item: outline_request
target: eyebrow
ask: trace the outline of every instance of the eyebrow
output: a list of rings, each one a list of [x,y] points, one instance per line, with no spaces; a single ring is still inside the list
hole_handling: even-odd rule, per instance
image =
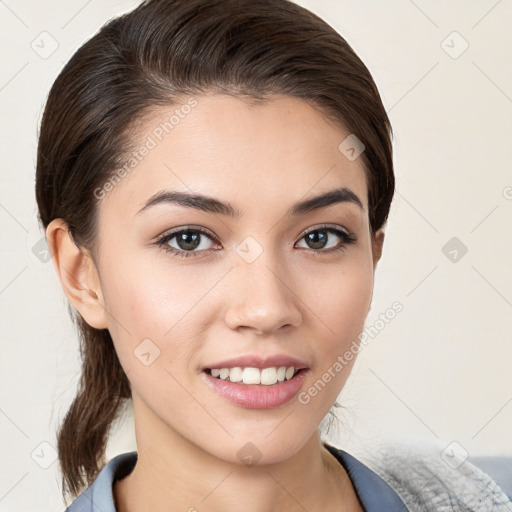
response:
[[[224,215],[235,218],[239,218],[242,214],[240,210],[234,207],[228,202],[223,202],[215,198],[197,193],[184,192],[180,191],[161,190],[152,196],[135,215],[137,215],[158,204],[175,204],[184,207],[192,208],[206,212]],[[352,203],[357,205],[360,209],[364,210],[361,200],[353,191],[345,187],[335,189],[312,198],[295,203],[286,214],[296,216],[301,215],[336,204],[343,203]]]

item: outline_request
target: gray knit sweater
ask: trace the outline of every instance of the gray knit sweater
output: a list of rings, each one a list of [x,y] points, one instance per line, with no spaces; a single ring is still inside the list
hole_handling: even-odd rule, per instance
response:
[[[441,455],[443,449],[435,444],[412,445],[403,443],[391,442],[373,449],[369,453],[357,453],[357,458],[385,480],[396,491],[410,512],[512,512],[512,501],[491,477],[463,458],[452,453],[448,464]]]

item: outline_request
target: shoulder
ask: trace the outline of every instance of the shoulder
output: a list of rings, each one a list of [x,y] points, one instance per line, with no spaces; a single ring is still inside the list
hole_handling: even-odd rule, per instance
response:
[[[102,469],[92,484],[76,498],[66,510],[65,512],[116,512],[113,493],[113,485],[115,481],[125,476],[131,472],[137,461],[137,451],[120,454],[111,459]]]
[[[464,457],[435,444],[410,444],[395,442],[390,442],[374,448],[368,453],[358,454],[358,458],[392,487],[402,499],[410,511],[418,512],[435,510],[441,512],[470,510],[474,512],[512,512],[512,501],[491,477],[471,463]]]

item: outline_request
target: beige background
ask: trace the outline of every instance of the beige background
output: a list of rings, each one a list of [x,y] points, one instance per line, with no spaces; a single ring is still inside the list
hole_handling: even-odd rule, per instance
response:
[[[385,438],[438,444],[441,449],[450,443],[471,456],[483,454],[512,454],[512,335],[512,229],[512,34],[510,30],[512,3],[505,1],[414,1],[309,0],[299,2],[321,16],[343,34],[372,72],[394,127],[397,194],[392,209],[383,259],[379,266],[373,307],[366,325],[371,326],[397,300],[404,309],[372,338],[361,355],[340,400],[346,407],[335,441],[354,454]],[[137,1],[6,0],[0,2],[0,43],[2,48],[0,73],[1,150],[0,221],[2,232],[0,291],[2,354],[0,361],[0,405],[1,451],[0,510],[62,511],[58,465],[55,461],[55,431],[74,395],[79,367],[77,338],[67,312],[66,302],[50,262],[43,262],[31,251],[42,238],[36,219],[34,180],[37,128],[48,89],[70,55],[108,19],[137,5]],[[109,456],[135,448],[129,410],[108,451]]]

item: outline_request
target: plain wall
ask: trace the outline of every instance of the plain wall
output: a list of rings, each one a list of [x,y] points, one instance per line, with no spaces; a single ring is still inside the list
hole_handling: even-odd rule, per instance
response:
[[[339,400],[345,406],[334,441],[353,453],[369,448],[376,440],[393,439],[433,442],[442,447],[452,444],[471,455],[512,454],[512,336],[512,232],[510,228],[512,217],[512,3],[497,1],[413,1],[310,0],[298,2],[324,18],[346,38],[373,74],[393,126],[397,190],[389,221],[383,257],[377,268],[374,302],[366,325],[375,327]],[[37,224],[34,188],[37,131],[48,90],[65,62],[106,20],[135,6],[138,1],[12,1],[0,2],[0,42],[2,49],[0,76],[1,153],[0,220],[2,232],[0,295],[2,348],[0,399],[1,454],[0,510],[62,511],[55,431],[74,395],[79,371],[78,340],[67,311],[67,302],[50,261],[42,261],[33,251],[44,235]],[[108,457],[136,448],[129,409],[124,423],[120,425],[107,451]],[[404,309],[383,326],[377,322],[396,300]]]

